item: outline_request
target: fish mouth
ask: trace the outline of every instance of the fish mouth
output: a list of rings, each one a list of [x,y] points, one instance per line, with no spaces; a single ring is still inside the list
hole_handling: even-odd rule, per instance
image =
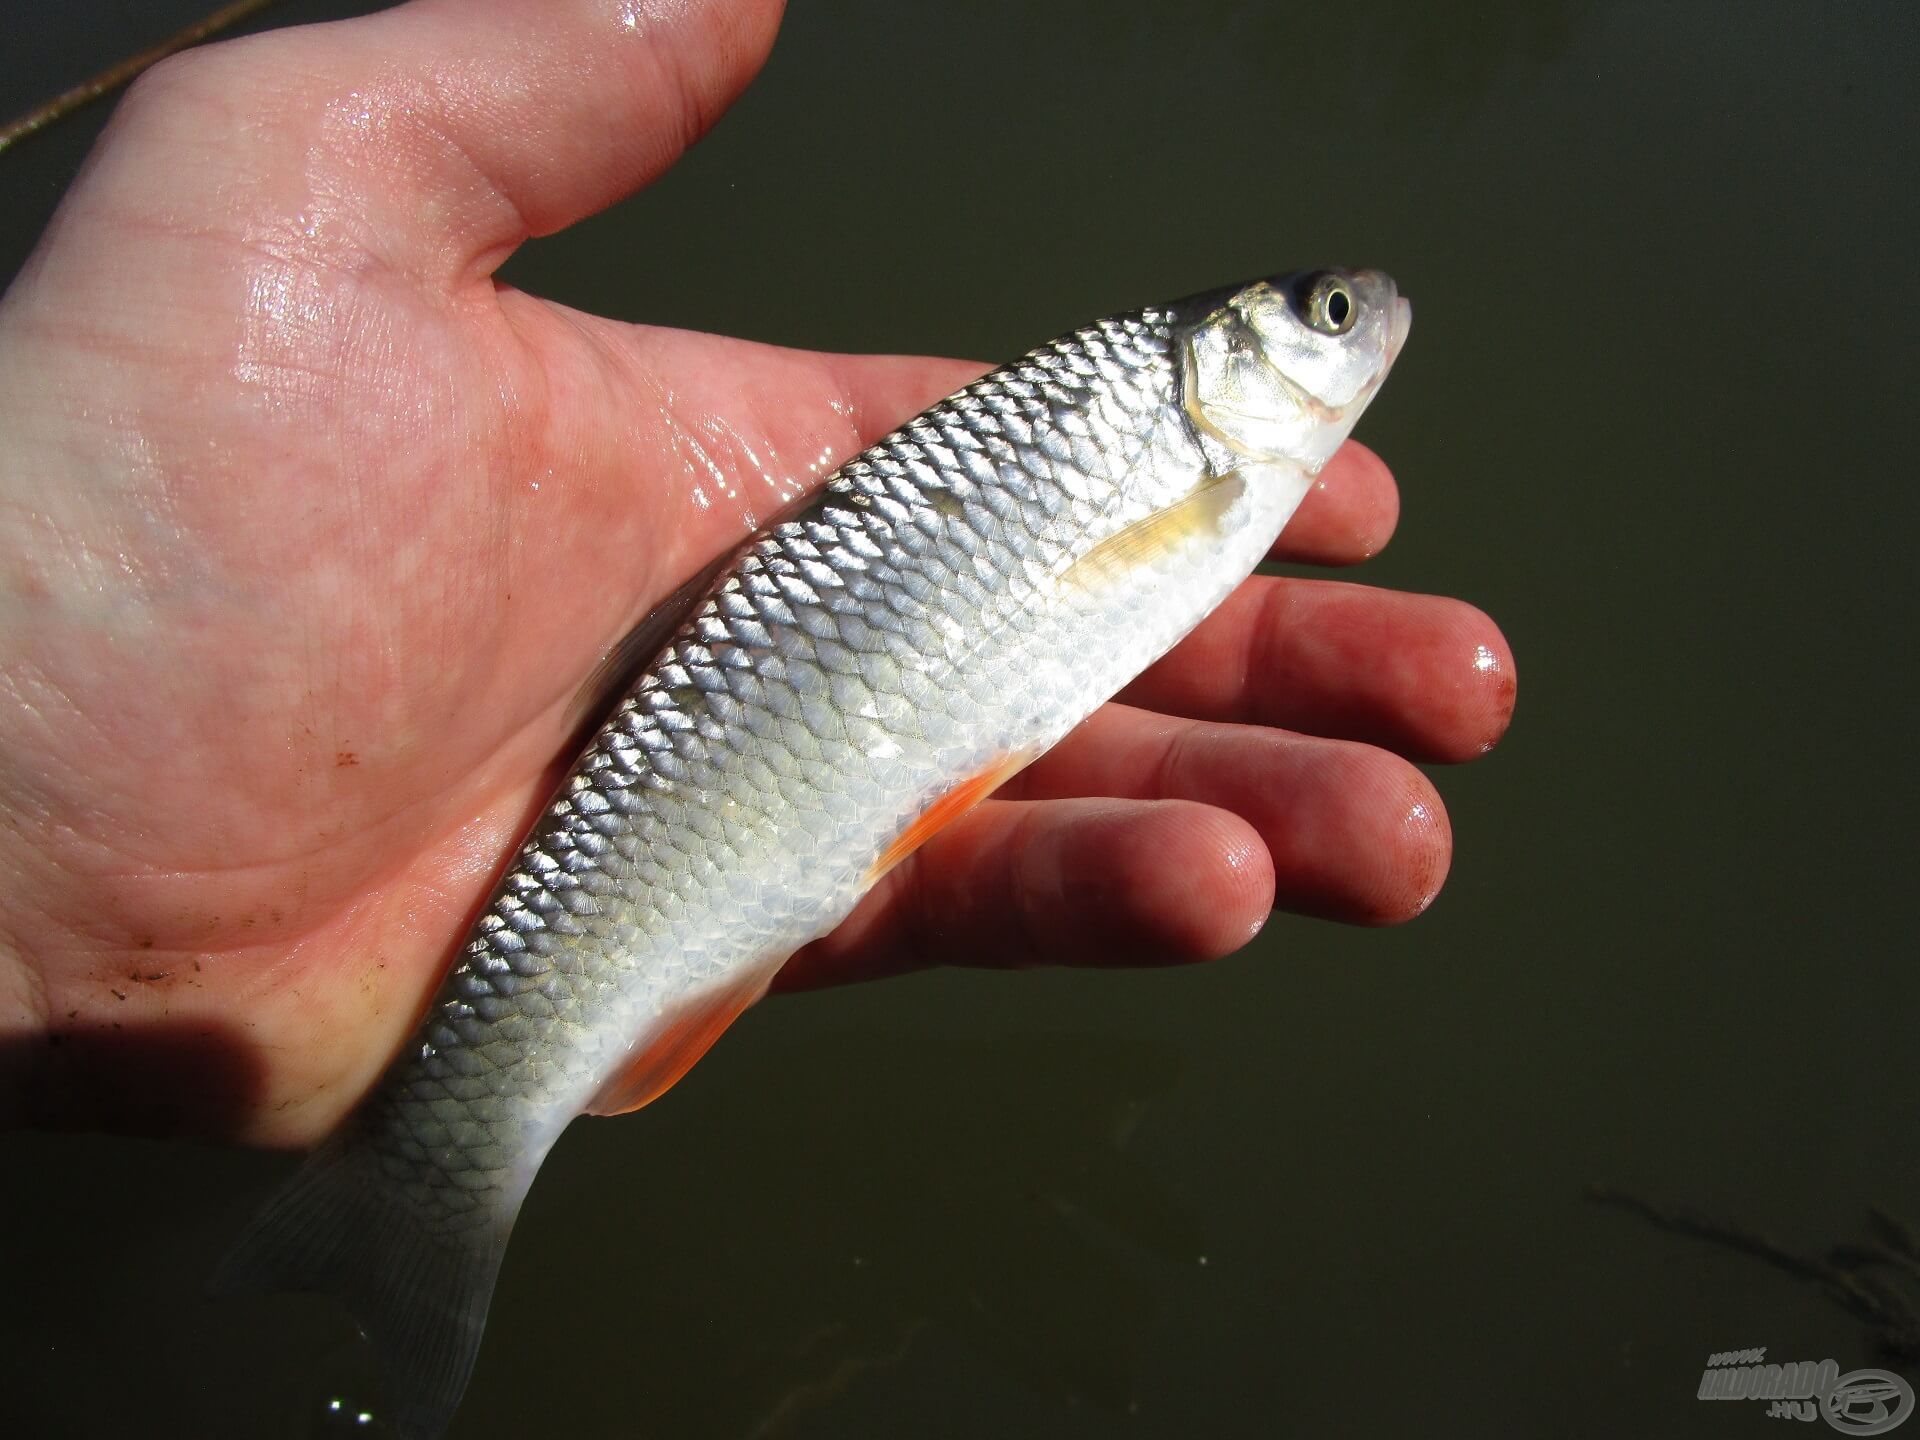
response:
[[[1377,371],[1344,412],[1343,421],[1344,429],[1349,432],[1382,387],[1409,335],[1412,322],[1412,306],[1406,298],[1396,295],[1388,322],[1384,359]],[[1324,419],[1326,407],[1320,406]]]
[[[1387,351],[1387,368],[1391,367],[1407,340],[1412,324],[1412,308],[1409,300],[1403,296],[1396,296],[1389,322],[1389,330],[1386,347]]]

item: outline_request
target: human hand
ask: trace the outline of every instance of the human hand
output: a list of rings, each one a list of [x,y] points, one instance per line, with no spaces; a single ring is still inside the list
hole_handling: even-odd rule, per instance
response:
[[[563,770],[574,691],[606,648],[682,580],[870,441],[978,372],[962,361],[813,354],[587,316],[495,284],[492,272],[524,238],[556,231],[650,181],[716,118],[761,63],[779,18],[776,0],[683,4],[629,0],[420,0],[368,18],[214,46],[168,61],[128,95],[0,316],[0,1119],[187,1130],[270,1144],[312,1142],[358,1098],[401,1041],[507,856]],[[1513,704],[1512,660],[1491,621],[1460,602],[1317,582],[1255,578],[1171,655],[1011,785],[889,875],[842,928],[794,957],[780,983],[807,986],[936,963],[1125,964],[1208,958],[1239,948],[1273,907],[1379,924],[1418,914],[1442,884],[1452,844],[1440,800],[1407,758],[1468,759],[1495,742]],[[1398,510],[1391,476],[1364,448],[1346,448],[1282,538],[1284,558],[1346,564],[1384,545]]]

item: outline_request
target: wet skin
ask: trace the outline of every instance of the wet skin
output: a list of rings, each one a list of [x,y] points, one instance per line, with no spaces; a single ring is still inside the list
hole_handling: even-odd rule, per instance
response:
[[[563,765],[575,690],[605,649],[681,580],[863,446],[980,370],[959,360],[814,354],[594,318],[494,284],[491,273],[523,239],[559,229],[649,182],[726,108],[772,44],[779,5],[418,0],[374,17],[211,47],[164,64],[131,93],[0,312],[0,985],[0,1120],[190,1131],[263,1144],[306,1144],[322,1135],[383,1067]],[[841,928],[793,958],[780,987],[815,986],[934,964],[1143,964],[1212,959],[1244,945],[1275,906],[1371,925],[1411,919],[1441,888],[1452,848],[1444,807],[1412,760],[1468,760],[1497,741],[1514,705],[1514,663],[1494,623],[1462,602],[1328,582],[1254,578],[1186,642],[1011,785],[889,875]],[[1278,558],[1335,565],[1362,561],[1390,539],[1399,503],[1386,466],[1352,443],[1336,457],[1282,539]]]

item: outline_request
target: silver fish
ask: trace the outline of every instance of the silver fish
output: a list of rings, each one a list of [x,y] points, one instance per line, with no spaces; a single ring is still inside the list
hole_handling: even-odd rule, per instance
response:
[[[448,1424],[470,1374],[509,1229],[544,1157],[575,1115],[636,1109],[673,1083],[802,945],[832,929],[889,866],[1047,748],[1188,632],[1255,568],[1382,381],[1410,327],[1410,307],[1383,273],[1329,270],[1252,283],[1089,324],[972,383],[844,465],[801,509],[755,536],[693,589],[676,629],[642,633],[653,661],[598,730],[511,863],[409,1044],[359,1107],[262,1212],[222,1269],[223,1289],[314,1288],[342,1295],[390,1371],[403,1434],[431,1438]]]

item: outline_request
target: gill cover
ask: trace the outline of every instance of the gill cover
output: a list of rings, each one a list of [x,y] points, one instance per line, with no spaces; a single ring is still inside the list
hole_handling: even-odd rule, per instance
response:
[[[1253,292],[1272,290],[1264,281],[1240,291],[1193,330],[1186,345],[1185,408],[1194,425],[1242,454],[1272,455],[1274,442],[1301,409],[1300,398],[1269,360],[1245,302]]]
[[[1329,458],[1377,389],[1404,339],[1411,313],[1388,277],[1376,271],[1329,270],[1252,283],[1234,292],[1193,326],[1186,338],[1183,361],[1184,408],[1197,430],[1253,462],[1290,462],[1314,471]]]

